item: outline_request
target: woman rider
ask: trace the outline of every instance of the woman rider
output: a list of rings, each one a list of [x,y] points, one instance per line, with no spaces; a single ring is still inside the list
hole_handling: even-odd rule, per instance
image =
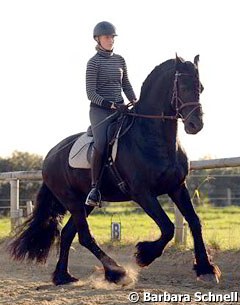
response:
[[[93,37],[97,44],[96,49],[97,53],[88,61],[86,73],[86,89],[88,98],[90,101],[90,119],[94,140],[93,151],[91,161],[91,178],[92,182],[91,189],[87,197],[86,202],[87,205],[95,206],[99,206],[101,201],[101,195],[99,189],[99,180],[101,172],[103,166],[105,149],[107,145],[107,127],[116,119],[115,115],[106,120],[106,118],[110,116],[116,111],[124,111],[124,107],[126,109],[122,95],[122,90],[130,102],[136,102],[136,97],[128,77],[126,62],[122,56],[113,53],[113,48],[115,36],[117,36],[115,26],[111,23],[106,21],[102,21],[95,26],[93,32]]]

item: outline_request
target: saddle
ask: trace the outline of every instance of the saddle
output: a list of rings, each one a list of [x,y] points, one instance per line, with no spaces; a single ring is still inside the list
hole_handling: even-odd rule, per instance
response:
[[[120,136],[126,133],[131,127],[131,124],[121,135],[121,132],[124,122],[124,117],[116,122],[112,123],[109,127],[108,132],[108,140],[109,138],[107,161],[105,166],[107,166],[112,174],[115,181],[118,186],[123,193],[128,194],[128,188],[125,182],[121,177],[117,168],[115,162],[117,155],[118,149],[118,145]],[[82,135],[76,140],[71,149],[69,155],[69,163],[70,167],[74,168],[85,169],[90,169],[91,167],[90,163],[93,145],[93,136],[92,131],[90,126],[85,134]]]
[[[77,139],[73,145],[70,151],[69,156],[69,163],[70,167],[75,168],[86,169],[90,169],[91,167],[90,163],[91,159],[92,149],[94,141],[93,140],[93,136],[91,126],[89,126],[86,132]],[[110,125],[110,129],[108,133],[108,138],[110,139],[109,144],[111,147],[111,156],[108,156],[108,158],[111,157],[112,161],[115,162],[117,154],[118,146],[118,137],[120,133],[122,125],[118,125],[117,129],[114,136],[113,135],[113,130],[115,126]]]

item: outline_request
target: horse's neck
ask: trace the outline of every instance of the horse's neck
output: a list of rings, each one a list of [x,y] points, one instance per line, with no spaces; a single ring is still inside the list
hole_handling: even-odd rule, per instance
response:
[[[135,108],[136,112],[141,114],[160,115],[164,114],[167,115],[171,115],[173,111],[171,106],[171,102],[173,89],[173,80],[171,76],[167,76],[167,82],[165,77],[164,79],[162,75],[153,80],[150,78],[147,85],[143,85],[141,90],[139,102],[137,103]]]
[[[166,149],[172,152],[176,150],[177,128],[177,122],[173,121],[165,120],[163,121],[159,119],[151,119],[144,118],[140,119],[136,119],[134,126],[134,134],[137,135],[139,140],[146,148],[149,147],[149,149],[157,149],[161,148],[166,147]]]
[[[177,121],[168,119],[137,118],[134,127],[134,134],[137,135],[136,140],[143,149],[143,150],[147,150],[156,151],[156,153],[162,152],[162,153],[170,155],[174,158],[176,153],[177,147]],[[150,88],[149,88],[148,92],[141,93],[139,102],[136,105],[135,109],[136,113],[140,114],[155,115],[174,115],[174,114],[170,105],[171,101],[171,96],[172,90],[169,90],[169,86],[164,86],[163,82],[155,82],[155,88],[154,85]]]
[[[143,156],[147,156],[151,155],[156,161],[156,158],[160,160],[164,158],[168,158],[172,162],[176,162],[176,155],[178,143],[177,142],[177,120],[167,120],[163,121],[159,119],[136,118],[134,124],[131,129],[130,135],[131,139],[131,142],[135,143],[139,150]]]

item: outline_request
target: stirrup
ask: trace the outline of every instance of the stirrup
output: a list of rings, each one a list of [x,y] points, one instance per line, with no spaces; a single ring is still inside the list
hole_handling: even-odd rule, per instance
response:
[[[86,199],[85,204],[89,206],[97,207],[101,208],[101,195],[100,191],[96,188],[93,188],[89,193]],[[97,200],[95,200],[89,197],[93,194],[92,193],[93,189],[96,193],[97,191]]]

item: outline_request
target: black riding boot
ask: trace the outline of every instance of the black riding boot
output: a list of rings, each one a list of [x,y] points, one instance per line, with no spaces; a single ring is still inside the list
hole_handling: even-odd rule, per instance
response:
[[[92,184],[91,186],[92,188],[87,197],[85,204],[91,206],[97,206],[101,207],[101,194],[99,190],[99,179],[101,174],[103,158],[101,154],[94,148],[93,147],[93,152],[91,158],[91,174]]]

